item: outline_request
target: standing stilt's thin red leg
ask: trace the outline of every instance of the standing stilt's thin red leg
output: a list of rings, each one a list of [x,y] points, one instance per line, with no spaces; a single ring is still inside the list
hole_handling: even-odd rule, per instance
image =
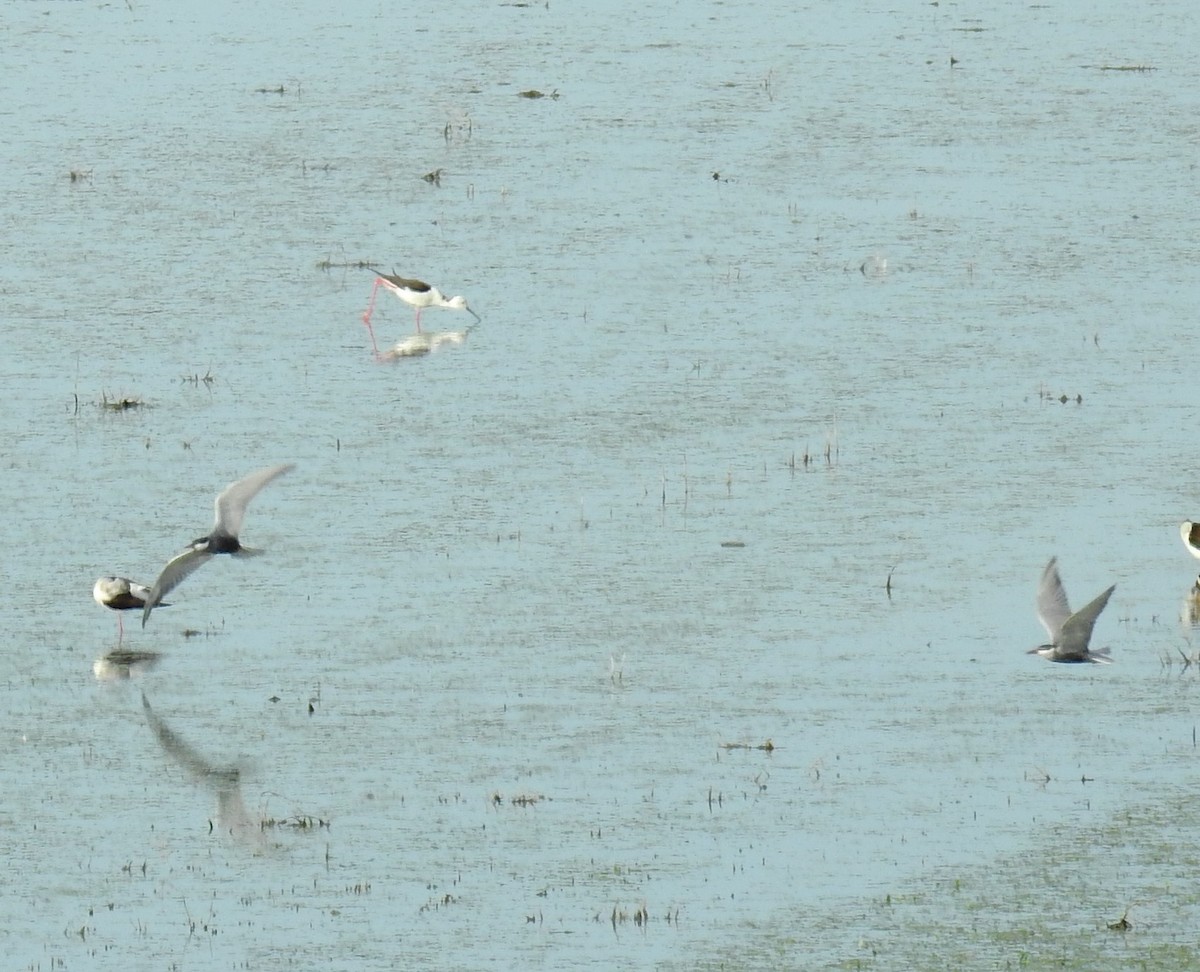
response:
[[[420,317],[422,308],[418,307],[416,309],[416,316],[415,321],[416,329],[416,333],[421,333]]]
[[[376,298],[376,294],[381,280],[376,276],[368,307],[363,316],[363,321],[368,330],[370,336],[375,357],[379,358],[379,353],[374,333],[370,321]]]
[[[365,322],[371,339],[374,357],[379,358],[379,353],[373,329],[369,322]]]

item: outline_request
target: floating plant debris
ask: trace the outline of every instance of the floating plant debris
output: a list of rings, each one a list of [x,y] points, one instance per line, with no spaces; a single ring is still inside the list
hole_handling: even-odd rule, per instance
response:
[[[146,405],[145,401],[139,398],[129,397],[122,397],[110,399],[107,394],[103,394],[101,402],[99,404],[101,408],[110,411],[125,411],[140,408]]]
[[[771,752],[775,749],[772,740],[768,739],[761,744],[737,743],[724,743],[720,744],[720,748],[727,750],[757,750],[767,752]]]

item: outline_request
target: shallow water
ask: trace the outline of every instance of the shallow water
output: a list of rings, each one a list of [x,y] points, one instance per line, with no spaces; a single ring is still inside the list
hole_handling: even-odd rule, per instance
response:
[[[1185,597],[1196,567],[1178,542],[1177,522],[1198,512],[1189,430],[1195,407],[1194,20],[1186,4],[1100,4],[1080,15],[1043,7],[834,10],[817,4],[752,19],[729,7],[493,6],[432,10],[402,35],[379,4],[265,17],[255,8],[218,3],[194,10],[33,0],[9,6],[3,247],[8,517],[3,700],[9,719],[0,802],[13,878],[0,925],[14,967],[430,967],[910,967],[965,940],[958,964],[1193,960],[1191,900],[1178,894],[1198,674]],[[120,572],[148,582],[167,557],[206,528],[216,490],[254,469],[285,460],[299,466],[253,502],[243,538],[269,556],[205,566],[143,630],[131,617],[123,647],[163,654],[129,679],[97,680],[92,664],[114,646],[112,620],[88,596],[95,576]],[[466,294],[484,320],[463,346],[377,366],[360,320],[372,283],[362,261]],[[1114,651],[1113,667],[1051,666],[1023,652],[1043,636],[1031,609],[1041,568],[1056,553],[1074,605],[1118,583],[1095,637]],[[373,321],[384,347],[412,331],[412,310],[382,294]],[[464,329],[467,315],[427,310],[428,329]],[[243,808],[258,831],[230,811],[234,769]],[[1105,930],[1132,903],[1133,934]],[[1046,899],[1072,902],[1051,921]]]

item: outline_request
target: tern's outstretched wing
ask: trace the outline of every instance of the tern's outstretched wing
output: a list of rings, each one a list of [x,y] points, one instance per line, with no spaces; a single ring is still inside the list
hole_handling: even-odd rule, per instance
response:
[[[1095,623],[1115,589],[1114,584],[1080,610],[1069,617],[1063,625],[1059,642],[1061,651],[1065,654],[1081,654],[1086,653]]]
[[[176,587],[193,572],[215,555],[207,551],[190,547],[169,561],[162,570],[147,598],[143,609],[142,626],[144,628],[152,609],[161,602],[161,598]]]
[[[144,602],[150,595],[151,589],[147,586],[131,581],[129,583],[129,592],[136,601]]]
[[[1039,619],[1048,632],[1052,644],[1058,644],[1064,624],[1071,616],[1066,593],[1057,568],[1057,558],[1053,556],[1044,570],[1037,595],[1037,612]]]
[[[262,489],[277,477],[293,469],[294,464],[282,464],[263,469],[229,485],[217,496],[215,503],[215,518],[213,534],[235,538],[239,536],[247,505]]]

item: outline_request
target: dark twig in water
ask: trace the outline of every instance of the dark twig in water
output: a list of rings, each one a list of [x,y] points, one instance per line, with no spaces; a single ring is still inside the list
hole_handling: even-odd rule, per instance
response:
[[[125,411],[140,408],[146,405],[145,401],[139,398],[124,397],[109,399],[106,393],[102,393],[102,400],[99,404],[102,409],[110,411]]]
[[[318,269],[326,272],[335,269],[344,269],[365,270],[374,271],[371,261],[360,260],[345,262],[336,262],[329,258],[319,261],[316,265]]]
[[[206,630],[187,628],[183,631],[183,637],[188,639],[201,637],[208,638],[221,636],[225,633],[223,629],[223,620],[220,628],[210,624]]]
[[[734,750],[756,750],[771,753],[776,748],[771,740],[767,739],[766,741],[760,744],[738,743],[721,743],[719,747],[727,751]]]
[[[311,831],[321,829],[330,829],[331,824],[329,820],[307,815],[299,815],[281,819],[267,818],[260,821],[260,829],[287,828],[302,831]]]

